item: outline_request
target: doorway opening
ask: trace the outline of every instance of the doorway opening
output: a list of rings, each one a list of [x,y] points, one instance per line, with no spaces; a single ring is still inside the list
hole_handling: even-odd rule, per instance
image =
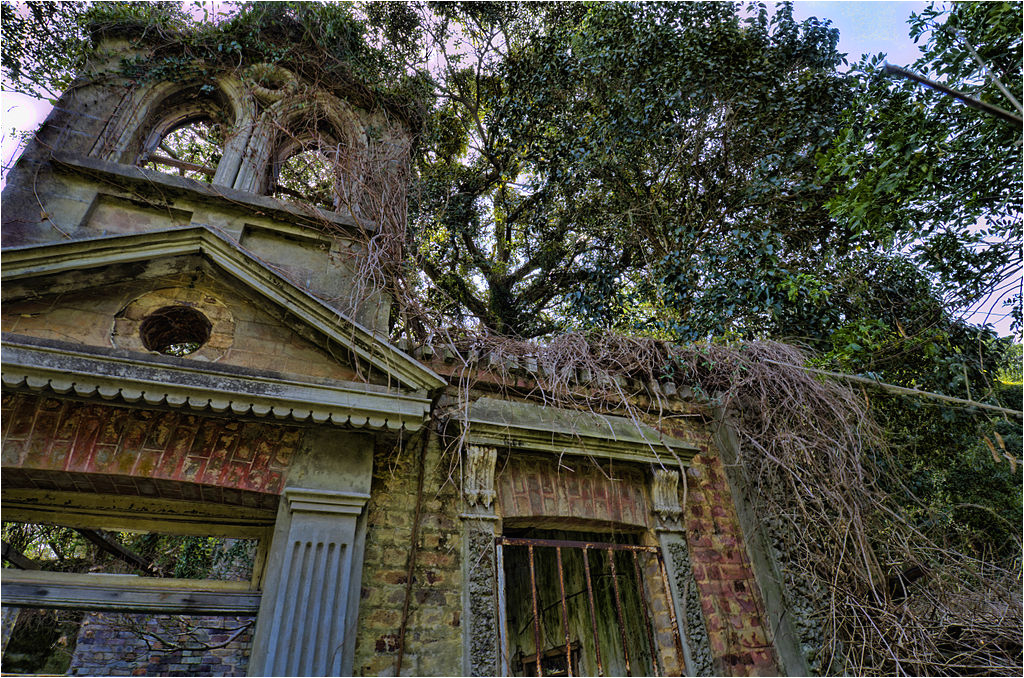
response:
[[[499,561],[499,589],[504,593],[501,634],[503,667],[507,675],[524,676],[666,676],[663,643],[673,643],[677,667],[684,665],[676,620],[667,583],[659,548],[637,544],[636,536],[573,532],[530,530],[530,537],[505,535],[497,538]]]

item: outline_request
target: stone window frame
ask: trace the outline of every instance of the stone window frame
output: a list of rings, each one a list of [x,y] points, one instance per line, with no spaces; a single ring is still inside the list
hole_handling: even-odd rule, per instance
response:
[[[161,155],[159,147],[169,135],[183,128],[199,123],[208,122],[220,124],[227,127],[224,122],[213,115],[204,106],[197,106],[196,110],[179,112],[175,115],[167,117],[151,129],[143,145],[135,164],[145,166],[152,162],[157,165],[157,171],[165,171],[158,167],[164,165],[184,170],[198,172],[205,174],[209,177],[209,183],[213,183],[217,168],[204,165],[199,165],[173,158],[166,154]],[[224,146],[218,146],[222,158],[224,151]],[[218,159],[217,166],[221,163]]]
[[[150,110],[145,121],[140,126],[136,134],[137,151],[132,164],[143,166],[149,162],[165,137],[175,131],[192,123],[208,120],[221,123],[227,129],[234,128],[239,116],[236,108],[222,90],[216,87],[195,85],[181,87],[163,97],[159,103]],[[214,183],[218,169],[228,148],[221,147],[221,159],[216,168],[209,168],[212,172],[210,183]]]
[[[89,153],[93,157],[138,167],[147,163],[148,157],[168,133],[192,121],[208,118],[223,118],[226,132],[220,160],[210,181],[210,185],[236,188],[241,169],[247,158],[247,148],[255,126],[257,106],[239,79],[228,73],[214,77],[210,82],[158,82],[135,91],[126,102],[127,115],[122,116],[110,129],[100,136]]]
[[[327,130],[314,135],[310,134],[299,137],[286,137],[284,142],[275,147],[266,174],[264,191],[268,196],[283,200],[294,199],[331,212],[340,212],[345,206],[343,197],[338,191],[338,183],[344,179],[332,164],[332,158],[324,151],[331,146],[341,149],[342,143],[333,131]],[[311,199],[309,195],[294,195],[289,191],[286,198],[276,195],[281,192],[280,175],[285,164],[294,157],[309,152],[319,153],[329,163],[327,169],[334,171],[334,185],[332,189],[333,205],[329,206]]]
[[[273,195],[282,165],[291,157],[306,150],[320,150],[320,140],[327,139],[340,148],[345,147],[346,159],[357,172],[365,160],[368,149],[368,137],[366,129],[353,108],[346,102],[324,91],[298,92],[288,90],[282,97],[273,101],[263,115],[264,123],[262,148],[253,147],[261,156],[256,162],[259,178],[255,187],[256,192],[265,195]],[[327,212],[343,212],[358,208],[359,176],[351,177],[349,195],[335,195],[335,208]]]
[[[196,350],[178,357],[209,362],[218,362],[233,345],[234,341],[235,324],[233,315],[225,303],[213,294],[194,288],[177,286],[151,290],[131,300],[115,314],[111,328],[111,343],[116,347],[139,352],[149,352],[140,333],[143,322],[153,313],[167,306],[184,306],[200,312],[211,324],[209,336]]]

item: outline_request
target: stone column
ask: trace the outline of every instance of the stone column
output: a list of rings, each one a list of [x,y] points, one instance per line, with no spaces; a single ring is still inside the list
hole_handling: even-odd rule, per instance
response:
[[[499,565],[496,558],[495,539],[499,531],[499,520],[494,511],[494,475],[497,448],[469,445],[465,450],[463,472],[463,494],[468,509],[459,516],[463,522],[463,629],[463,674],[469,676],[490,676],[505,675],[499,657],[499,624],[503,623],[498,607],[499,593],[496,588]]]
[[[360,585],[362,558],[362,536],[358,521],[369,494],[298,488],[284,490],[282,509],[268,561],[268,577],[260,609],[248,675],[326,676],[350,674],[357,604],[350,604]]]
[[[678,498],[679,469],[654,469],[651,485],[652,508],[659,542],[681,636],[687,676],[707,676],[716,675],[706,626],[701,606],[700,594],[693,573],[691,558],[682,519],[683,510]]]

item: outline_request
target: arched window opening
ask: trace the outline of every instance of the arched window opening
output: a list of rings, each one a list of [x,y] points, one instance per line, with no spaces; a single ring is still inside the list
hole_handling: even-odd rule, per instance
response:
[[[299,200],[333,211],[344,209],[348,192],[345,185],[346,169],[342,165],[347,155],[341,145],[328,138],[319,137],[315,140],[304,144],[297,144],[280,155],[280,159],[275,165],[269,193],[274,197]]]
[[[225,126],[220,122],[210,117],[201,117],[186,121],[174,127],[162,136],[152,149],[144,155],[142,166],[162,172],[175,174],[206,183],[212,183],[217,167],[222,155],[225,141]]]
[[[295,153],[280,164],[272,194],[275,197],[295,199],[317,205],[333,211],[339,208],[337,171],[334,163],[329,156],[315,148]]]

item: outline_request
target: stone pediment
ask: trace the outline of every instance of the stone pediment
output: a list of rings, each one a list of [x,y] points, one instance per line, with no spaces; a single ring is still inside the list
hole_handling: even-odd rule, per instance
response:
[[[3,383],[40,388],[43,381],[54,391],[193,407],[345,424],[416,428],[426,415],[430,392],[443,385],[442,379],[381,337],[287,280],[241,247],[203,226],[7,249],[2,254],[4,340]],[[192,325],[200,336],[179,355],[173,328],[189,339]]]

